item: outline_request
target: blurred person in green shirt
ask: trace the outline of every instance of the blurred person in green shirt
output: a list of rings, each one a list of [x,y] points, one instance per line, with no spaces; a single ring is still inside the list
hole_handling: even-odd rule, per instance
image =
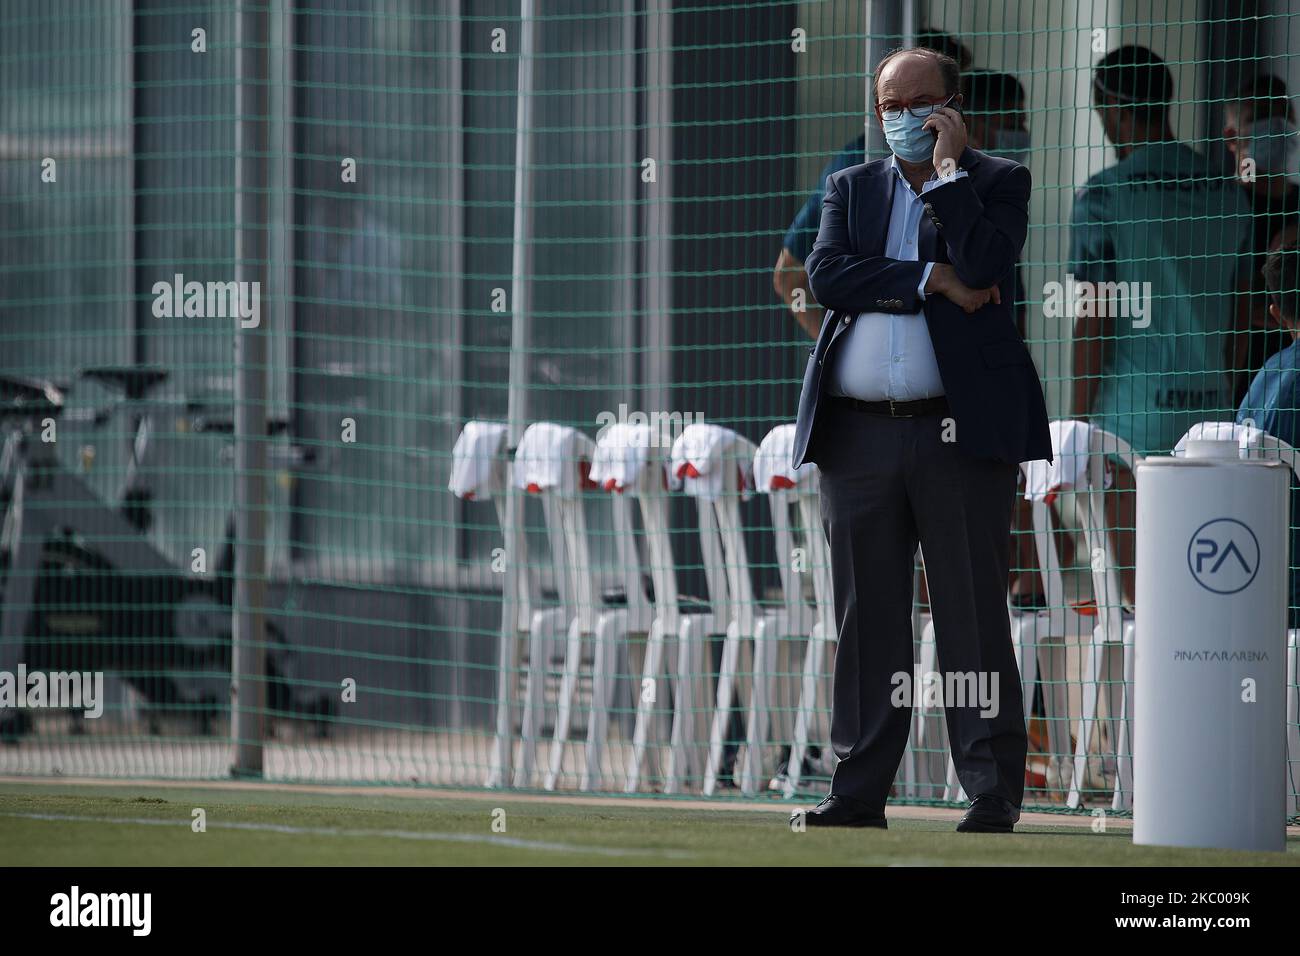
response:
[[[1193,423],[1222,416],[1234,408],[1227,372],[1237,281],[1252,239],[1251,209],[1237,181],[1214,171],[1206,158],[1174,138],[1167,112],[1174,93],[1172,77],[1162,60],[1144,47],[1130,46],[1111,52],[1097,66],[1094,75],[1094,106],[1120,161],[1092,176],[1075,196],[1071,232],[1071,277],[1083,294],[1075,303],[1073,414],[1121,436],[1141,454],[1168,452]]]
[[[1230,418],[1235,408],[1228,371],[1239,274],[1248,266],[1252,239],[1251,208],[1238,181],[1215,170],[1206,158],[1175,138],[1168,117],[1174,93],[1173,77],[1160,57],[1142,46],[1124,46],[1104,56],[1094,69],[1093,104],[1119,162],[1093,175],[1076,194],[1072,216],[1070,270],[1065,284],[1074,325],[1071,415],[1101,427],[1127,441],[1138,454],[1168,453],[1193,423]],[[1121,470],[1107,503],[1111,528],[1133,529],[1135,512],[1132,475]],[[1117,534],[1116,545],[1128,602],[1132,598],[1133,534]]]

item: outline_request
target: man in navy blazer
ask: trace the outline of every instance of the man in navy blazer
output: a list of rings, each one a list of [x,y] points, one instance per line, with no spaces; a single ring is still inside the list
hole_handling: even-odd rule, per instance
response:
[[[957,773],[972,803],[957,829],[964,832],[1011,832],[1020,813],[1027,743],[1021,690],[1010,634],[1005,591],[1010,561],[1009,531],[1019,462],[1052,457],[1042,387],[1013,315],[1016,266],[1027,232],[1030,173],[1023,165],[967,148],[957,63],[937,51],[918,48],[888,53],[876,68],[875,111],[893,155],[888,159],[850,167],[827,177],[819,234],[806,263],[811,291],[827,311],[804,377],[792,463],[817,462],[821,476],[822,515],[830,543],[838,637],[830,734],[838,762],[828,798],[802,816],[808,826],[885,826],[884,806],[908,739],[913,699],[922,699],[913,674],[912,565],[918,543],[924,558],[942,673],[920,678],[942,689]]]

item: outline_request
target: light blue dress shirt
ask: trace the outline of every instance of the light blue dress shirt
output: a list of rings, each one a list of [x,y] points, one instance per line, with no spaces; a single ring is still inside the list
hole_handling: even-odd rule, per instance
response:
[[[873,402],[885,400],[910,401],[941,396],[944,391],[925,317],[919,310],[913,314],[861,312],[841,336],[827,382],[827,393]],[[960,170],[945,178],[935,174],[924,184],[920,195],[914,193],[894,158],[890,164],[895,180],[884,256],[903,261],[918,261],[919,224],[925,205],[922,196],[931,189],[966,176],[966,172]],[[918,286],[918,295],[923,301],[925,285],[934,265],[928,263]]]

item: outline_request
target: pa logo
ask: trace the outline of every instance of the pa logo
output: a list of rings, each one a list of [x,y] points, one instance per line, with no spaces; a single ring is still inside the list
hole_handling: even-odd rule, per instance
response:
[[[1258,571],[1260,560],[1260,550],[1257,538],[1249,527],[1237,519],[1219,518],[1205,523],[1194,532],[1188,546],[1188,566],[1195,580],[1209,591],[1220,594],[1232,594],[1242,591],[1252,583]]]

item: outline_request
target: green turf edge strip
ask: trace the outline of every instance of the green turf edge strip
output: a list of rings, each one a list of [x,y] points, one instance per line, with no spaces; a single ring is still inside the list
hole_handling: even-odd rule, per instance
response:
[[[430,831],[378,830],[299,826],[243,822],[209,822],[208,828],[280,833],[291,835],[383,838],[405,840],[483,844],[520,849],[566,853],[581,853],[613,857],[662,857],[682,859],[693,859],[695,854],[683,851],[617,848],[529,840],[495,835],[460,834]],[[144,818],[119,818],[82,815],[0,811],[0,817],[56,822],[76,822],[123,825],[189,827],[189,820],[168,820]]]

